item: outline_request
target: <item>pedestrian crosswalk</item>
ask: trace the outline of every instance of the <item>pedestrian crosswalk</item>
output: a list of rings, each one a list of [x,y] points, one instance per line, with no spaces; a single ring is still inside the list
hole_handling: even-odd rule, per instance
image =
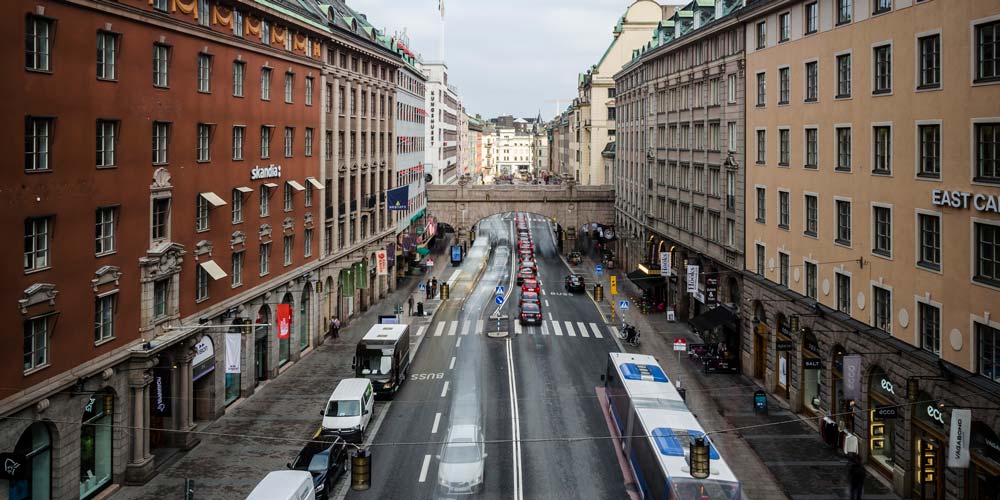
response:
[[[602,339],[608,334],[617,335],[617,327],[591,322],[574,321],[546,320],[540,325],[521,325],[519,321],[513,320],[512,332],[516,335],[533,335],[595,339]],[[455,320],[438,322],[431,329],[423,326],[416,330],[413,335],[418,337],[425,334],[436,337],[449,336],[483,335],[485,324],[484,319],[460,321]]]

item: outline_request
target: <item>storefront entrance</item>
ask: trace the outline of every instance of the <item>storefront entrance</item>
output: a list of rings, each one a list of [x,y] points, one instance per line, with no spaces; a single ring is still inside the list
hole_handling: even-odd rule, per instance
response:
[[[888,479],[892,479],[894,462],[895,428],[897,420],[901,413],[900,408],[895,401],[896,384],[890,379],[884,370],[878,367],[873,367],[869,379],[869,462]]]
[[[754,378],[760,380],[764,379],[766,371],[767,337],[768,328],[765,324],[761,323],[755,327],[754,344]]]
[[[916,396],[917,403],[913,408],[912,426],[913,435],[911,440],[913,453],[913,497],[925,500],[942,500],[944,496],[945,455],[943,450],[947,445],[945,431],[949,417],[948,410],[938,406],[930,394],[920,390]]]
[[[196,353],[192,361],[193,399],[194,421],[205,421],[215,419],[215,367],[214,344],[210,336],[206,335],[195,345]]]
[[[803,413],[815,415],[820,415],[820,385],[822,369],[822,365],[818,341],[810,329],[804,328],[802,333],[801,360],[801,392]]]
[[[259,309],[256,321],[259,326],[256,326],[254,334],[255,342],[254,354],[255,358],[254,366],[255,370],[255,386],[259,385],[260,382],[268,378],[269,327],[271,317],[269,307],[265,305]]]
[[[35,422],[23,432],[14,449],[14,453],[26,458],[22,472],[25,479],[10,480],[8,494],[9,500],[49,500],[51,496],[51,469],[52,463],[51,436],[47,424],[40,422]]]
[[[81,426],[79,470],[80,483],[79,494],[81,499],[91,498],[111,484],[112,474],[113,441],[112,434],[115,403],[115,394],[108,389],[93,394],[85,405]]]
[[[966,488],[969,493],[966,498],[973,500],[1000,500],[1000,438],[990,426],[980,421],[973,421],[971,428],[970,453],[971,460],[968,472]]]

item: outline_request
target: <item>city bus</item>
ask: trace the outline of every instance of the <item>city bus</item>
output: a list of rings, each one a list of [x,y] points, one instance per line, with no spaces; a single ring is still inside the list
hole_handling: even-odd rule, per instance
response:
[[[704,431],[654,357],[645,355],[611,352],[603,382],[613,422],[619,434],[618,444],[629,461],[634,479],[643,499],[670,500],[740,500],[742,486],[708,437],[705,437],[710,449],[710,476],[705,479],[697,479],[691,476],[688,456],[691,442],[696,438],[705,436]]]

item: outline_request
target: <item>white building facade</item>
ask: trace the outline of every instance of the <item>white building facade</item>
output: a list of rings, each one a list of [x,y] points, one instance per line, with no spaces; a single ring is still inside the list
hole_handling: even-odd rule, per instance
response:
[[[426,137],[428,114],[425,108],[426,76],[413,66],[406,64],[399,69],[396,76],[395,143],[396,153],[395,176],[395,187],[408,186],[408,210],[397,212],[397,234],[405,232],[413,223],[418,222],[426,205],[424,173],[427,148]]]
[[[429,62],[420,66],[427,76],[425,103],[428,114],[425,126],[426,147],[425,152],[426,171],[431,174],[431,182],[439,184],[451,184],[457,182],[460,175],[459,162],[459,115],[461,111],[460,99],[456,88],[448,84],[448,67],[442,62]]]

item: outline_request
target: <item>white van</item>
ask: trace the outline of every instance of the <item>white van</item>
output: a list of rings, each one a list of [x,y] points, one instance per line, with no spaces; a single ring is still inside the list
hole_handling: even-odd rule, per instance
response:
[[[324,411],[320,411],[323,417],[322,428],[324,432],[337,433],[346,439],[355,438],[360,441],[373,415],[374,399],[373,386],[371,380],[363,378],[351,378],[342,380],[337,386],[330,397]]]
[[[312,475],[306,471],[284,470],[286,471],[274,471],[267,474],[245,500],[316,500]]]

